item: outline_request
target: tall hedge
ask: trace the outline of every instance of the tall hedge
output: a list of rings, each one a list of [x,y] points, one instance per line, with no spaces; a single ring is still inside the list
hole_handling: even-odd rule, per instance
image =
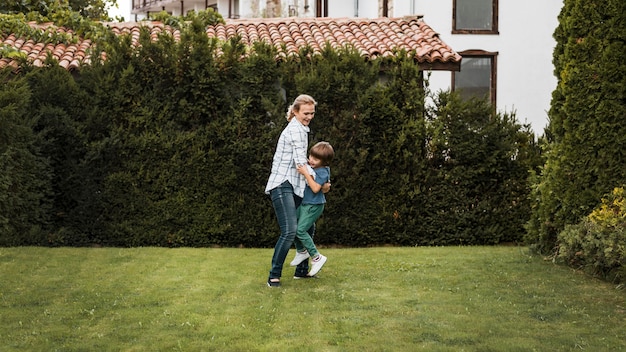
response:
[[[524,234],[524,226],[529,214],[528,190],[528,177],[540,161],[537,157],[538,150],[529,127],[519,125],[512,114],[495,114],[492,106],[483,100],[464,101],[454,94],[441,93],[437,98],[434,110],[431,115],[429,150],[429,171],[424,187],[427,194],[427,222],[425,232],[438,242],[429,244],[491,244],[519,241]]]
[[[445,93],[436,94],[434,109],[426,110],[422,71],[408,55],[365,61],[355,50],[325,48],[319,56],[305,50],[300,55],[276,61],[276,48],[260,43],[249,49],[236,38],[224,43],[206,37],[202,26],[194,22],[182,27],[180,42],[164,34],[153,42],[147,32],[140,33],[140,47],[133,48],[128,37],[113,37],[106,46],[107,60],[81,69],[76,75],[63,74],[51,67],[21,71],[16,80],[26,76],[37,103],[22,106],[22,113],[33,111],[40,121],[31,130],[41,135],[50,161],[54,212],[49,212],[51,230],[45,245],[170,246],[273,246],[279,231],[270,201],[264,190],[278,136],[287,123],[284,111],[298,94],[307,93],[319,100],[316,116],[311,124],[310,145],[323,139],[334,145],[337,155],[331,167],[333,185],[323,217],[318,222],[317,243],[356,246],[387,244],[406,245],[485,244],[522,240],[523,223],[529,219],[527,172],[536,167],[533,133],[517,123],[514,116],[496,114],[491,106],[481,101],[463,102],[459,97]],[[47,84],[56,88],[54,92],[45,91]]]
[[[51,187],[53,176],[49,161],[42,153],[42,136],[36,132],[39,117],[29,112],[32,101],[32,93],[25,79],[13,79],[8,71],[0,73],[0,135],[0,245],[7,246],[45,244],[47,235],[51,231],[52,201],[53,197]]]
[[[320,101],[313,136],[315,141],[322,139],[329,141],[336,148],[336,157],[331,169],[333,189],[329,195],[324,217],[320,223],[319,241],[347,245],[362,245],[384,243],[415,244],[415,232],[405,226],[417,218],[420,201],[412,191],[419,178],[420,169],[424,169],[424,132],[423,89],[421,85],[421,74],[417,66],[409,60],[369,63],[361,59],[359,55],[349,50],[339,54],[327,49],[325,55],[315,62],[311,69],[295,74],[298,81],[294,91],[310,91]],[[385,73],[381,78],[381,70]]]
[[[623,146],[626,142],[626,63],[622,58],[626,49],[626,2],[619,0],[603,0],[590,2],[582,0],[565,0],[554,35],[557,43],[554,53],[555,74],[559,82],[553,94],[550,112],[550,122],[546,132],[549,142],[546,147],[547,160],[541,176],[534,188],[532,217],[528,224],[529,234],[527,239],[543,252],[553,252],[557,245],[557,235],[567,225],[576,224],[599,204],[603,195],[626,183],[626,157]]]
[[[95,66],[85,74],[84,85],[100,98],[96,104],[101,107],[93,120],[92,128],[104,132],[103,136],[93,135],[95,144],[102,148],[98,154],[107,159],[94,159],[95,163],[103,163],[105,171],[100,181],[102,225],[96,230],[106,237],[103,244],[131,246],[142,245],[174,246],[245,245],[269,245],[260,235],[271,218],[271,209],[259,206],[263,201],[261,186],[267,176],[259,161],[272,157],[266,141],[274,140],[275,130],[271,128],[270,117],[282,116],[284,107],[277,90],[277,67],[272,53],[263,53],[268,48],[258,48],[259,53],[248,60],[240,60],[245,49],[237,39],[221,45],[222,54],[217,53],[218,43],[197,30],[186,32],[178,43],[165,34],[154,43],[145,31],[140,36],[141,49],[135,53],[127,39],[115,44],[106,63]],[[248,215],[240,216],[245,209]]]
[[[91,222],[85,211],[84,206],[90,203],[89,195],[83,193],[91,179],[85,172],[83,161],[88,149],[84,135],[85,110],[89,107],[88,98],[70,74],[51,59],[44,69],[25,70],[25,79],[28,80],[31,92],[31,100],[27,110],[35,119],[34,131],[39,135],[41,155],[48,161],[51,171],[52,206],[50,219],[55,230],[49,235],[48,243],[52,245],[77,244],[90,244],[93,240],[85,236],[84,226]]]

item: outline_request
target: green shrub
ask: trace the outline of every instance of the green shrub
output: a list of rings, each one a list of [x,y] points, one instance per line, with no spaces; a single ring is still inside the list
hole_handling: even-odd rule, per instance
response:
[[[585,270],[587,272],[620,282],[626,280],[626,202],[624,188],[615,188],[612,193],[602,199],[602,204],[580,222],[574,225],[568,225],[558,236],[558,257],[565,261],[568,265]]]
[[[409,55],[367,61],[349,47],[334,50],[327,46],[320,55],[310,56],[308,51],[276,62],[276,48],[258,42],[250,52],[237,37],[223,43],[207,37],[199,20],[181,27],[179,42],[164,32],[155,42],[144,28],[139,35],[139,47],[133,48],[128,37],[111,37],[106,46],[107,59],[84,67],[73,76],[54,65],[25,72],[33,98],[29,108],[38,121],[29,127],[40,139],[43,158],[50,161],[54,207],[43,212],[52,220],[49,245],[166,246],[230,246],[273,247],[279,230],[269,198],[263,193],[279,134],[287,123],[284,117],[287,105],[300,93],[311,94],[319,103],[311,129],[309,145],[324,139],[333,144],[337,154],[332,166],[332,187],[324,215],[318,223],[316,238],[318,244],[356,246],[388,244],[405,245],[491,244],[521,240],[522,224],[529,218],[527,171],[536,168],[536,151],[532,134],[511,115],[495,113],[492,106],[479,100],[465,102],[445,91],[437,95],[435,108],[426,111],[422,71]]]
[[[626,2],[622,0],[602,0],[593,2],[582,0],[565,0],[554,35],[557,42],[554,53],[555,74],[559,83],[553,93],[547,132],[549,144],[546,148],[546,162],[539,180],[534,187],[533,196],[532,217],[528,227],[528,242],[541,252],[553,254],[556,248],[557,236],[567,225],[577,224],[598,205],[598,200],[616,185],[626,182],[626,159],[622,148],[626,141],[626,106],[624,98],[626,94],[626,63],[622,58],[626,48],[624,40],[626,36]]]
[[[50,224],[52,195],[51,188],[52,173],[48,159],[41,154],[42,140],[41,135],[36,132],[37,118],[29,110],[32,99],[32,95],[26,80],[21,78],[9,79],[11,73],[4,71],[0,76],[1,85],[0,90],[0,132],[0,246],[35,245],[47,245],[46,237],[51,228]]]
[[[83,192],[91,180],[84,172],[81,163],[85,156],[87,149],[83,133],[85,110],[89,106],[87,97],[68,71],[62,68],[55,62],[49,61],[47,67],[24,70],[24,78],[28,80],[31,91],[31,102],[28,108],[29,112],[36,120],[33,130],[40,136],[40,153],[49,163],[52,173],[51,188],[53,199],[50,217],[54,227],[62,230],[64,238],[74,245],[84,245],[92,242],[85,236],[85,222],[90,222],[82,215],[85,196]],[[50,240],[56,244],[65,244],[55,240]]]
[[[429,112],[428,171],[426,179],[422,181],[427,200],[422,210],[429,242],[421,244],[492,244],[504,242],[521,242],[529,211],[528,192],[528,177],[531,170],[537,169],[532,131],[517,124],[514,115],[497,114],[488,102],[474,99],[464,102],[458,95],[442,92],[436,96],[433,111]]]

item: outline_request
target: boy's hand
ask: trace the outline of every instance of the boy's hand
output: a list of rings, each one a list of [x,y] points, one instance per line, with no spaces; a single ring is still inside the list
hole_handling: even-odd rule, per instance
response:
[[[304,164],[298,164],[297,166],[297,170],[300,174],[304,175],[308,174],[307,166]]]
[[[330,181],[327,181],[327,182],[323,184],[321,189],[323,193],[328,193],[330,191],[331,185]]]

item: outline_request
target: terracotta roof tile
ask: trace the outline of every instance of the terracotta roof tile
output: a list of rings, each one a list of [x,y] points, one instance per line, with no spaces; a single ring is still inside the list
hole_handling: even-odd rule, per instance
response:
[[[439,38],[438,34],[419,17],[413,17],[368,19],[358,18],[302,18],[248,19],[226,20],[226,23],[208,27],[206,31],[207,35],[225,41],[234,36],[239,35],[243,43],[248,46],[257,41],[263,41],[277,48],[280,57],[297,55],[300,48],[307,46],[315,53],[320,53],[327,43],[335,49],[349,44],[364,57],[370,59],[396,55],[399,50],[414,53],[415,60],[426,69],[458,70],[462,57]],[[87,53],[92,44],[90,40],[79,39],[78,43],[69,45],[61,44],[43,44],[17,37],[12,33],[2,39],[0,46],[12,47],[26,54],[29,61],[40,67],[49,53],[66,69],[71,70],[79,68],[81,64],[90,64],[90,59]],[[133,44],[137,44],[141,26],[149,27],[151,39],[156,40],[161,32],[171,33],[176,40],[180,39],[180,31],[159,22],[130,22],[128,23],[111,23],[107,24],[116,35],[130,35]],[[42,29],[55,28],[58,32],[72,34],[71,30],[56,28],[50,23],[43,24],[29,23],[32,27]],[[3,57],[0,61],[0,68],[8,66],[18,68],[18,63],[14,60]]]

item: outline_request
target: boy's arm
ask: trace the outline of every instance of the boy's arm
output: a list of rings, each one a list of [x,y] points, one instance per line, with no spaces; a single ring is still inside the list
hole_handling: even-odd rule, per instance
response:
[[[309,174],[308,169],[306,165],[299,165],[297,170],[300,173],[304,176],[306,180],[308,185],[314,193],[318,193],[321,190],[322,186],[318,183],[315,180],[311,174]]]

